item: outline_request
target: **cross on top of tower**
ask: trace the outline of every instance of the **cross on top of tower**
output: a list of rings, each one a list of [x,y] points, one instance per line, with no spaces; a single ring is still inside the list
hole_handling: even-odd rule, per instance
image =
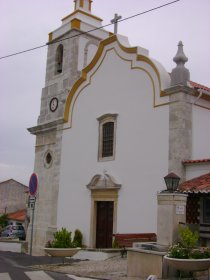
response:
[[[113,22],[114,26],[114,33],[117,34],[118,24],[118,22],[122,17],[117,14],[116,13],[114,17],[111,21],[112,24]]]
[[[74,0],[75,4],[75,10],[81,9],[86,11],[87,12],[91,12],[91,10],[92,0]]]

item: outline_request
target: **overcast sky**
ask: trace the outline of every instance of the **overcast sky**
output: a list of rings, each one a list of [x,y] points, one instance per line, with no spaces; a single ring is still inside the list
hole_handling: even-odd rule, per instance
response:
[[[35,137],[28,132],[27,128],[36,125],[40,107],[40,100],[41,90],[44,86],[47,47],[35,51],[0,60],[0,94],[1,98],[0,121],[0,181],[12,178],[27,185],[31,174],[33,170]],[[149,49],[150,56],[160,61],[169,73],[175,66],[173,59],[177,50],[178,41],[183,40],[185,54],[189,59],[185,66],[190,70],[192,80],[210,87],[210,0],[183,0],[163,8],[119,23],[118,32],[128,37],[132,46],[138,45]],[[47,43],[49,33],[61,25],[61,19],[72,12],[74,8],[73,0],[0,0],[0,33],[1,37],[0,50],[0,57]],[[125,18],[172,1],[162,0],[94,0],[92,6],[92,13],[102,18],[104,25],[109,23],[116,12]],[[113,31],[113,27],[109,26],[106,30]]]

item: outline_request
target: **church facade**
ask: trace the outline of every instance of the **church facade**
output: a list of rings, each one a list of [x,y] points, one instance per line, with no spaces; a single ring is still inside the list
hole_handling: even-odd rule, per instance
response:
[[[36,136],[35,159],[34,171],[38,174],[39,186],[36,202],[34,226],[34,254],[42,254],[45,243],[52,238],[55,231],[63,226],[72,231],[78,229],[83,233],[85,246],[96,248],[108,248],[112,246],[112,234],[117,233],[133,233],[156,232],[157,208],[156,193],[164,189],[163,177],[171,170],[181,177],[182,181],[186,181],[186,168],[182,161],[206,157],[210,152],[210,131],[200,124],[208,124],[210,99],[208,88],[190,82],[190,74],[184,65],[187,59],[183,51],[183,44],[179,42],[177,54],[174,58],[176,66],[170,75],[160,63],[149,56],[149,51],[141,47],[131,47],[127,39],[117,34],[111,34],[102,28],[101,19],[91,13],[91,0],[75,0],[75,11],[63,19],[61,27],[49,34],[48,51],[45,86],[42,91],[40,115],[36,126],[28,130]]]

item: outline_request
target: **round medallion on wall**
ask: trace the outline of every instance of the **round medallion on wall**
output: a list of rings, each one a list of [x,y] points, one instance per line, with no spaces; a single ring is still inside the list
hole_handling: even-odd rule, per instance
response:
[[[58,98],[54,97],[50,100],[50,110],[53,112],[55,112],[58,107]]]

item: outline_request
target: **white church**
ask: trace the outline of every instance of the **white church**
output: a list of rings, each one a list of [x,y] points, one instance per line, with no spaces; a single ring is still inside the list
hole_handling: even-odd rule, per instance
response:
[[[74,0],[75,8],[73,12],[62,19],[62,26],[49,34],[48,50],[45,85],[42,91],[40,112],[37,125],[28,129],[36,138],[34,172],[38,175],[39,183],[35,209],[33,254],[42,254],[46,242],[52,239],[55,231],[64,227],[72,231],[79,229],[84,237],[84,245],[93,248],[108,248],[112,246],[112,237],[114,233],[135,233],[156,232],[157,222],[157,205],[156,194],[165,188],[163,177],[172,171],[180,177],[182,182],[209,172],[210,138],[209,120],[210,116],[210,89],[190,80],[190,73],[184,66],[188,59],[184,54],[182,41],[178,45],[178,50],[174,57],[175,67],[170,74],[157,60],[150,57],[148,49],[130,46],[127,38],[117,34],[117,17],[115,21],[115,34],[111,33],[102,28],[102,20],[91,13],[92,0]],[[210,196],[208,205],[210,209]]]

